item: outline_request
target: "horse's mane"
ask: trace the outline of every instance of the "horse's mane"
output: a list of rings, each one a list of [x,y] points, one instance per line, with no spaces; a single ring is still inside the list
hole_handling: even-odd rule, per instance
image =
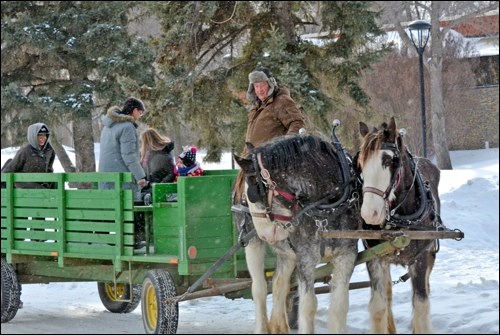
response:
[[[375,128],[369,133],[361,139],[361,144],[359,153],[358,164],[361,169],[362,169],[367,160],[371,158],[372,155],[380,149],[385,138],[385,131],[387,126],[386,122],[382,124],[383,129],[379,130]]]
[[[263,165],[270,170],[281,170],[289,168],[296,168],[307,164],[308,169],[315,170],[325,168],[325,162],[331,162],[332,159],[337,160],[334,147],[329,141],[316,135],[293,135],[291,136],[284,136],[276,138],[262,146],[256,148],[255,152],[261,154]]]
[[[332,185],[336,185],[343,180],[339,159],[334,146],[329,140],[320,135],[315,134],[301,135],[297,134],[277,137],[255,148],[249,150],[249,154],[245,159],[250,159],[254,154],[260,158],[263,168],[268,170],[273,176],[274,181],[279,177],[294,176],[298,178],[292,178],[289,186],[293,184],[296,190],[301,190],[303,194],[310,194],[322,195],[317,191],[327,192],[331,189]],[[239,202],[243,193],[244,181],[244,174],[241,170],[237,176],[233,189],[234,188],[235,202]]]

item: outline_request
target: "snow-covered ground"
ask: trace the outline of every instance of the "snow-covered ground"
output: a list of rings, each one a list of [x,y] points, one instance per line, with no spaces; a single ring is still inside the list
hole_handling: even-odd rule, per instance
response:
[[[435,332],[443,334],[499,334],[499,149],[493,149],[450,152],[454,169],[442,171],[440,189],[443,222],[449,229],[461,229],[466,237],[460,241],[441,239],[441,247],[431,278],[431,313]],[[1,325],[1,334],[98,334],[131,334],[144,333],[140,308],[129,314],[112,314],[103,307],[100,301],[95,283],[56,283],[47,285],[38,284],[24,285],[22,296],[24,306],[12,321]],[[179,303],[179,334],[219,334],[252,333],[254,325],[253,301],[246,299],[229,300],[223,297],[209,297]],[[350,308],[348,316],[348,332],[354,334],[369,333],[368,304],[370,293],[369,289],[350,290]],[[409,281],[394,286],[393,308],[399,333],[411,333],[411,285]],[[318,295],[318,310],[316,320],[316,333],[328,333],[326,322],[328,302],[328,295]],[[231,158],[227,153],[220,164],[202,164],[205,169],[231,168]],[[357,266],[351,282],[366,281],[368,277],[364,266]],[[1,156],[2,164],[16,152],[12,149],[3,149]],[[393,280],[407,272],[401,267],[392,269]],[[55,170],[62,171],[60,164],[56,161]],[[268,297],[269,310],[273,303]]]

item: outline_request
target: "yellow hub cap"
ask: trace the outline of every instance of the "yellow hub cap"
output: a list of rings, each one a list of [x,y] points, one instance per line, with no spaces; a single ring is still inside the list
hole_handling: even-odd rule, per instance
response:
[[[106,293],[110,299],[114,301],[117,300],[123,300],[123,299],[125,292],[125,284],[116,284],[116,292],[114,288],[115,288],[113,284],[107,284],[105,285]]]
[[[146,305],[146,318],[147,322],[150,327],[150,329],[156,329],[157,324],[158,306],[156,298],[155,290],[152,284],[148,282],[145,292],[145,294],[143,298]]]

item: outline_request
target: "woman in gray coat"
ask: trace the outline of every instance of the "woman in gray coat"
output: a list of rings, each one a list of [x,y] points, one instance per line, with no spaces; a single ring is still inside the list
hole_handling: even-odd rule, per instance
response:
[[[144,105],[140,100],[133,98],[128,98],[121,109],[116,106],[110,108],[103,120],[103,126],[100,139],[100,147],[99,172],[131,172],[138,184],[142,189],[146,184],[145,173],[140,163],[139,156],[139,141],[136,122],[143,114],[145,110]]]
[[[110,108],[103,120],[103,128],[101,132],[100,143],[100,154],[98,172],[131,172],[137,182],[130,185],[124,185],[125,188],[131,188],[135,195],[140,194],[140,189],[146,186],[146,175],[140,163],[139,154],[139,140],[137,132],[137,121],[145,111],[144,103],[140,100],[135,98],[128,98],[121,109],[116,106]],[[144,222],[139,222],[136,219],[136,247],[140,246],[140,242],[144,239]],[[101,188],[113,188],[113,184],[103,184]]]

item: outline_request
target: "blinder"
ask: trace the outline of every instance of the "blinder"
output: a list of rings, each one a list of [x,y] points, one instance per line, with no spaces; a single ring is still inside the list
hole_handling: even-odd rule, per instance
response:
[[[400,152],[396,144],[395,143],[383,142],[381,148],[381,150],[389,150],[393,152],[395,154],[392,158],[392,167],[395,171],[396,170],[401,166],[401,159]]]
[[[255,203],[262,199],[261,195],[259,193],[259,188],[257,183],[253,183],[255,184],[249,184],[249,185],[247,189],[247,196],[249,201],[253,203]]]
[[[254,203],[260,200],[265,203],[266,195],[266,188],[260,174],[260,170],[256,155],[252,153],[252,161],[255,173],[255,183],[250,184],[247,190],[247,194],[250,202]]]

